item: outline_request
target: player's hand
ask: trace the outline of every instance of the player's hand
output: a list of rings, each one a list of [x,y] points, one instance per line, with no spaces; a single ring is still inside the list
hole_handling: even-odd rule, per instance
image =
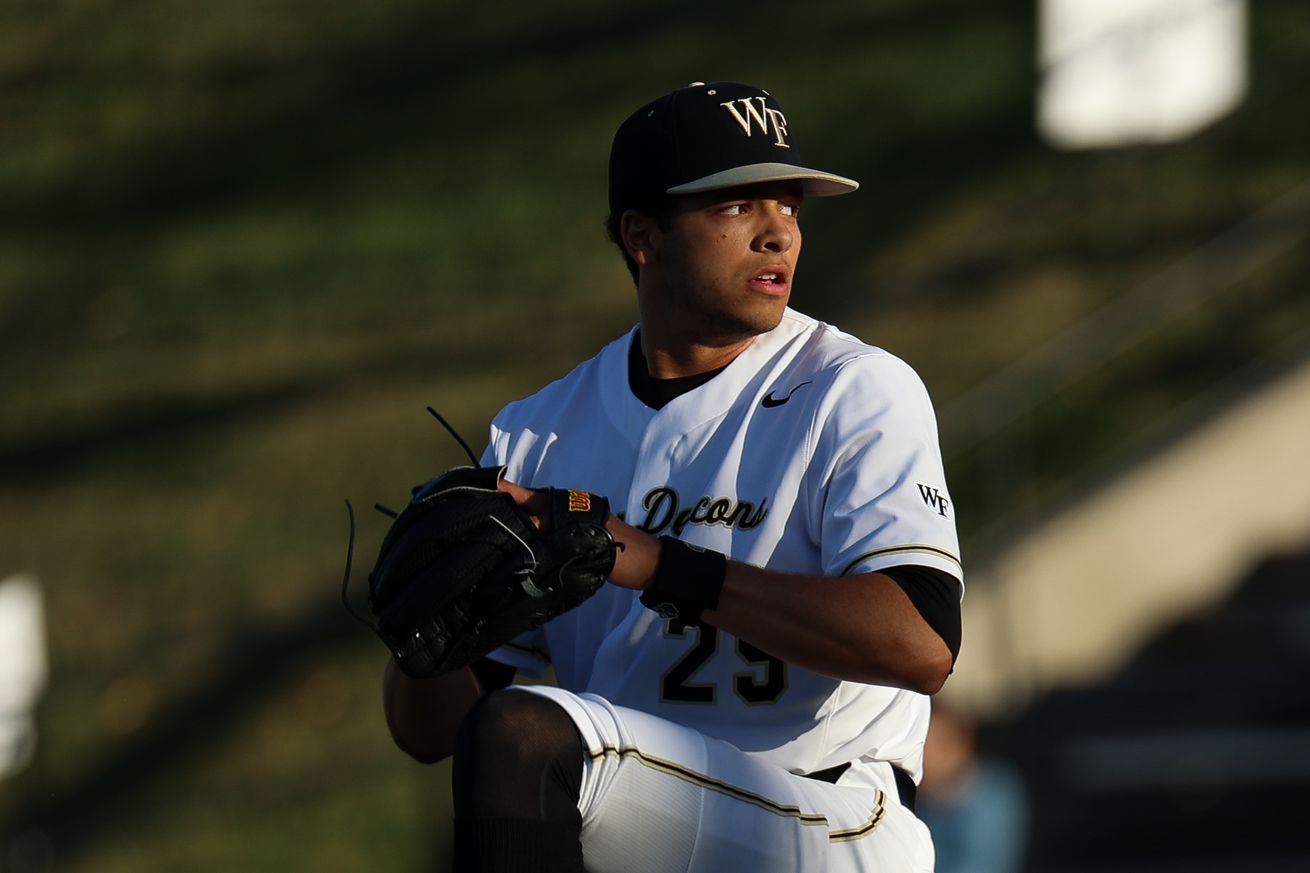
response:
[[[617,515],[611,514],[605,525],[620,547],[608,581],[617,586],[634,590],[643,590],[652,583],[658,564],[661,546],[660,541],[646,532],[625,523]],[[538,530],[550,531],[550,521],[547,517],[549,502],[543,493],[502,479],[497,488],[511,496],[517,505],[528,513]]]
[[[498,490],[510,495],[514,502],[528,514],[533,525],[539,530],[548,530],[548,519],[544,516],[548,514],[549,502],[545,494],[502,479],[498,483]]]

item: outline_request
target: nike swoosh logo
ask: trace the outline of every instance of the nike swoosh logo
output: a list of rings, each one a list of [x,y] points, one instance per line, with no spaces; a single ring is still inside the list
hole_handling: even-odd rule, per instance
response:
[[[806,381],[795,386],[786,396],[779,398],[775,398],[772,391],[765,395],[760,404],[765,408],[772,408],[780,406],[788,402],[793,394],[801,387],[805,385],[811,384],[811,381]]]

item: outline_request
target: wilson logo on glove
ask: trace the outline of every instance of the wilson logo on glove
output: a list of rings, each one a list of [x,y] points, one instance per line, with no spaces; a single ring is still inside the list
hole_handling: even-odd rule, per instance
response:
[[[589,512],[591,509],[591,496],[589,492],[570,489],[567,491],[568,499],[567,504],[569,512]]]

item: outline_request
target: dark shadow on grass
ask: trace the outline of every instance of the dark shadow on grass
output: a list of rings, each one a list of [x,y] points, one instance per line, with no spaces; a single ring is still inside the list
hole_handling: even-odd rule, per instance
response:
[[[522,142],[525,162],[531,162],[533,136],[561,137],[600,112],[617,120],[626,107],[686,78],[688,70],[726,66],[714,42],[693,42],[685,58],[651,50],[659,44],[680,45],[682,14],[696,19],[698,31],[721,36],[725,45],[763,45],[776,38],[781,7],[772,10],[733,4],[711,7],[684,1],[653,18],[644,7],[619,7],[601,15],[561,16],[532,31],[490,27],[485,12],[468,20],[426,11],[406,19],[382,36],[343,45],[291,67],[230,68],[212,71],[214,82],[195,84],[196,93],[236,97],[246,86],[256,91],[263,80],[313,85],[289,88],[261,112],[231,113],[180,135],[155,134],[107,153],[59,186],[0,201],[0,229],[56,241],[86,241],[83,264],[66,264],[60,296],[103,285],[106,273],[137,249],[148,253],[150,236],[195,216],[294,203],[310,209],[360,170],[430,150],[430,163],[466,161],[486,143]],[[1013,105],[993,117],[967,121],[925,134],[880,128],[881,109],[853,93],[838,123],[858,159],[843,168],[867,182],[855,213],[829,223],[816,216],[816,233],[831,237],[824,263],[807,265],[806,287],[822,312],[837,314],[849,298],[852,269],[873,246],[893,241],[930,215],[965,181],[996,170],[1000,162],[1018,160],[1031,136],[1030,79],[1016,78]],[[814,40],[799,43],[788,56],[789,64],[823,64],[834,45],[877,61],[878,48],[906,40],[927,40],[943,30],[958,33],[976,27],[1031,29],[1029,4],[1006,0],[972,4],[951,1],[850,14],[856,23],[816,16]],[[641,68],[619,78],[609,67],[614,47],[627,45],[659,58],[668,70]],[[508,99],[528,75],[558,79],[558,88],[540,87],[520,103]],[[469,185],[482,176],[474,165],[451,177]],[[597,182],[601,182],[607,142],[596,142]],[[813,155],[830,150],[813,133],[806,140]],[[758,60],[736,60],[727,66],[738,70]]]
[[[86,420],[73,424],[64,422],[48,431],[27,434],[0,442],[0,487],[47,488],[82,474],[114,468],[119,459],[154,451],[157,459],[165,459],[196,441],[211,439],[215,432],[265,420],[300,404],[318,399],[348,395],[354,385],[384,383],[390,378],[413,378],[415,373],[431,373],[434,385],[445,375],[464,374],[500,366],[499,356],[492,350],[435,348],[420,350],[395,349],[365,360],[344,361],[331,370],[315,375],[203,397],[175,396],[148,398],[97,411]]]
[[[100,156],[64,185],[0,202],[0,229],[97,234],[123,226],[159,224],[251,199],[263,201],[329,186],[358,165],[377,162],[424,141],[432,143],[435,157],[449,144],[476,145],[480,140],[521,140],[529,151],[532,137],[561,135],[560,121],[599,108],[630,105],[625,95],[649,96],[673,85],[692,68],[769,66],[763,59],[722,57],[726,44],[742,51],[777,40],[780,16],[793,14],[791,4],[704,4],[684,0],[662,4],[658,17],[638,4],[552,16],[530,29],[500,23],[507,11],[499,6],[464,8],[459,14],[425,9],[397,22],[389,31],[281,65],[235,59],[205,72],[193,89],[226,105],[270,82],[286,82],[285,93],[261,112],[233,113],[180,135],[157,134]],[[942,1],[851,14],[856,23],[816,15],[808,24],[820,31],[788,52],[788,64],[821,64],[836,50],[873,53],[879,45],[1005,22],[1028,28],[1030,4],[1013,0],[985,2]],[[672,72],[629,68],[622,77],[609,67],[615,46],[647,48],[662,41],[672,45],[687,34],[686,20],[696,21],[695,32],[722,37],[723,43],[693,41],[688,57],[657,53]],[[525,74],[546,82],[557,75],[559,87],[538,88],[509,115],[485,105],[488,92],[503,100],[519,91]],[[864,107],[852,100],[851,118],[859,118]]]
[[[0,847],[8,846],[16,835],[34,832],[46,834],[53,847],[58,869],[70,869],[130,818],[132,826],[141,827],[142,804],[135,798],[135,790],[152,784],[204,748],[218,746],[250,720],[268,700],[322,662],[329,652],[378,643],[350,620],[335,597],[324,597],[322,602],[287,624],[247,625],[229,636],[222,660],[211,675],[198,677],[189,691],[176,698],[134,735],[104,750],[94,765],[54,793],[46,786],[20,782],[23,793],[13,798],[6,819],[0,827]]]
[[[269,421],[302,404],[338,399],[343,410],[350,410],[350,398],[393,382],[429,381],[436,393],[442,384],[459,384],[491,373],[514,372],[525,393],[564,373],[628,327],[624,314],[592,309],[552,311],[548,300],[544,306],[524,305],[515,316],[510,329],[529,324],[543,331],[530,348],[519,344],[513,352],[478,335],[443,335],[396,342],[364,355],[346,356],[314,372],[203,395],[178,394],[137,399],[89,412],[81,421],[62,420],[48,428],[0,437],[0,488],[45,489],[79,475],[120,469],[122,460],[139,464],[142,456],[163,462],[194,445],[214,440],[217,432]],[[486,398],[493,409],[515,397]],[[379,438],[383,439],[389,423],[378,423]],[[445,408],[444,414],[456,414],[460,410]],[[427,419],[420,405],[415,414]]]
[[[367,41],[344,42],[318,56],[287,64],[214,71],[213,81],[195,84],[196,93],[219,95],[274,82],[312,82],[259,113],[239,114],[235,120],[220,117],[181,136],[157,134],[105,155],[60,187],[13,198],[0,207],[0,229],[69,234],[100,234],[127,225],[141,229],[250,202],[267,202],[333,187],[357,167],[385,163],[391,155],[431,142],[434,161],[449,147],[474,147],[481,139],[510,138],[557,126],[557,118],[578,107],[601,102],[609,83],[603,76],[532,96],[514,116],[488,112],[483,92],[491,91],[502,100],[512,95],[514,74],[537,70],[565,73],[587,56],[639,31],[646,39],[671,27],[677,11],[666,6],[656,21],[641,6],[618,7],[612,14],[557,18],[533,30],[490,24],[504,12],[498,7],[463,12],[463,19],[442,11],[425,10],[397,23],[391,31]]]
[[[854,311],[867,311],[879,293],[859,271],[871,256],[916,233],[939,212],[942,203],[970,185],[1005,172],[1040,155],[1041,149],[1031,133],[1031,107],[1026,94],[1016,94],[1012,102],[986,117],[963,121],[959,126],[926,134],[910,133],[873,151],[852,173],[865,185],[857,194],[875,202],[844,211],[841,204],[819,206],[811,211],[810,238],[820,240],[824,257],[807,256],[802,294],[806,312],[839,323],[844,315]],[[1005,265],[992,264],[984,269],[999,269]]]

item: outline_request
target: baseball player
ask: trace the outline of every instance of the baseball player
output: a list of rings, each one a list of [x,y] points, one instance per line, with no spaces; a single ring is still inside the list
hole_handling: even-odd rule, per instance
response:
[[[609,228],[635,280],[640,323],[566,376],[501,411],[492,424],[483,463],[507,466],[502,488],[545,530],[552,522],[535,487],[560,486],[607,497],[613,512],[605,526],[621,546],[608,581],[590,600],[463,669],[420,681],[389,666],[384,683],[387,720],[398,746],[424,762],[454,754],[455,869],[462,871],[753,871],[931,871],[931,836],[912,812],[932,694],[942,686],[958,654],[963,577],[932,407],[920,380],[900,359],[788,307],[802,244],[803,202],[856,190],[855,181],[801,165],[788,120],[770,93],[745,84],[693,83],[641,107],[618,128],[610,158]],[[552,665],[558,686],[508,687],[516,675],[539,676]]]

